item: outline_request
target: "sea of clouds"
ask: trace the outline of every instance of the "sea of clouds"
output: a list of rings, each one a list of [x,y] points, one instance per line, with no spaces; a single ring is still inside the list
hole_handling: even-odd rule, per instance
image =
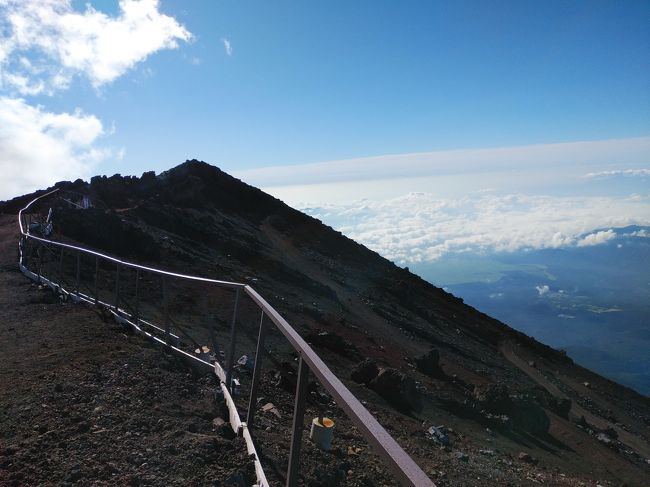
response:
[[[522,194],[479,194],[458,198],[441,198],[425,193],[411,193],[403,196],[386,200],[364,200],[343,204],[304,206],[302,210],[397,263],[405,264],[433,261],[448,253],[478,253],[598,245],[613,239],[616,235],[614,228],[635,224],[650,225],[650,196],[633,195],[627,198],[534,196]]]

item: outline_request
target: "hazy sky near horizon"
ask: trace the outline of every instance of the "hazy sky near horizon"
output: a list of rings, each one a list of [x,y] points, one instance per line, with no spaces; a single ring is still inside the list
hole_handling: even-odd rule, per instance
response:
[[[650,48],[650,4],[645,1],[528,1],[394,2],[386,0],[307,2],[224,1],[86,0],[0,1],[0,200],[66,180],[98,174],[159,172],[190,158],[205,160],[315,215],[378,250],[401,259],[422,258],[426,244],[437,248],[474,228],[500,235],[452,248],[512,248],[513,242],[529,245],[577,244],[580,234],[610,225],[649,222],[650,120],[650,82],[647,65]],[[538,240],[520,239],[505,223],[514,212],[530,213],[520,224],[532,227],[554,222]],[[442,242],[415,235],[396,244],[407,220],[422,233],[425,226],[449,237]],[[442,207],[458,209],[453,214],[466,225],[446,233],[438,226],[452,217]],[[562,222],[547,219],[549,210],[563,216]],[[411,250],[394,251],[407,240]]]

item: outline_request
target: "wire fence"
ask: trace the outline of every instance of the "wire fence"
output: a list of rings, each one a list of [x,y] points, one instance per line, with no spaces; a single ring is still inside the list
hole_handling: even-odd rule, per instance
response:
[[[265,487],[269,485],[255,448],[251,433],[254,427],[261,373],[264,366],[265,344],[273,328],[279,331],[298,355],[298,365],[286,483],[288,487],[297,487],[308,379],[310,372],[327,391],[385,463],[387,467],[403,485],[425,487],[435,485],[411,458],[335,375],[297,332],[266,300],[249,285],[171,272],[118,259],[96,251],[50,239],[45,236],[51,229],[37,211],[29,212],[58,189],[35,198],[19,212],[20,239],[19,246],[19,264],[23,273],[40,284],[46,285],[67,298],[97,306],[120,322],[128,325],[198,366],[213,369],[220,381],[220,387],[229,411],[231,425],[234,431],[245,438],[249,454],[254,454],[258,485]],[[237,355],[238,338],[244,330],[243,322],[257,322],[256,350],[251,382],[246,387],[249,395],[245,421],[241,420],[232,397],[236,382],[233,378]]]

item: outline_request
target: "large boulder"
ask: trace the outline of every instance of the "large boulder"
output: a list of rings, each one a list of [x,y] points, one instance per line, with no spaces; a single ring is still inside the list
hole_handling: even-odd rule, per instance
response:
[[[415,382],[412,378],[393,368],[387,368],[381,370],[377,376],[369,383],[369,387],[397,408],[405,412],[421,412],[423,408],[423,400],[421,392],[418,390]]]
[[[444,375],[439,363],[440,355],[437,349],[431,349],[430,351],[420,356],[415,358],[415,362],[418,370],[423,373],[429,376],[434,377],[439,377]]]
[[[513,424],[514,429],[525,431],[534,434],[547,433],[550,426],[550,420],[545,411],[539,404],[526,398],[522,398],[513,400],[513,408],[512,412]]]
[[[506,416],[513,421],[507,421],[514,429],[534,434],[546,433],[550,425],[550,421],[538,396],[536,390],[529,394],[512,394],[504,384],[482,384],[474,387],[474,398],[478,406],[486,413],[491,416]],[[567,404],[563,404],[557,408],[566,409]]]
[[[313,331],[306,337],[306,341],[314,346],[328,349],[338,354],[346,356],[354,356],[357,352],[357,348],[349,341],[334,332],[326,331]]]
[[[572,407],[572,403],[571,399],[552,395],[548,390],[542,387],[537,387],[532,392],[532,396],[539,405],[552,411],[560,416],[568,419],[569,413]]]
[[[375,361],[367,357],[366,359],[356,365],[353,369],[350,376],[352,380],[358,383],[368,385],[379,373],[379,369]]]
[[[474,386],[474,397],[482,408],[492,413],[503,414],[509,414],[512,410],[512,402],[507,387],[501,384],[483,384]]]

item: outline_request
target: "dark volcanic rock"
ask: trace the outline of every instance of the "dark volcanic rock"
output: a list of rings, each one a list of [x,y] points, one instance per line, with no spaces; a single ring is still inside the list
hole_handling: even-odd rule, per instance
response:
[[[419,371],[425,374],[430,376],[435,377],[443,375],[439,362],[440,356],[439,352],[435,349],[431,349],[430,351],[416,358],[415,362]]]
[[[397,408],[409,412],[421,412],[423,408],[423,401],[422,394],[418,391],[414,380],[410,377],[393,368],[387,368],[381,370],[377,376],[370,382],[369,387],[387,400]]]
[[[538,463],[538,460],[529,454],[525,452],[520,452],[518,456],[518,458],[520,461],[534,465]]]
[[[550,421],[543,408],[533,401],[526,399],[518,399],[513,402],[512,415],[514,428],[532,433],[547,433],[550,426]]]
[[[512,419],[512,428],[531,433],[546,433],[550,425],[550,421],[543,408],[538,402],[536,397],[531,398],[523,395],[515,395],[511,397],[507,388],[501,384],[488,384],[474,387],[474,396],[479,406],[492,415],[506,415]]]
[[[351,379],[358,383],[367,385],[379,374],[379,370],[377,365],[375,361],[371,359],[367,358],[356,365],[353,369],[350,375]]]
[[[475,386],[474,391],[474,396],[478,403],[485,409],[493,413],[505,414],[509,414],[512,410],[513,403],[509,395],[507,387],[501,384],[489,384],[485,385]]]
[[[357,351],[356,347],[350,342],[339,335],[335,333],[327,331],[321,331],[319,332],[312,332],[306,337],[306,341],[318,347],[326,348],[336,353],[343,355],[356,353]]]

